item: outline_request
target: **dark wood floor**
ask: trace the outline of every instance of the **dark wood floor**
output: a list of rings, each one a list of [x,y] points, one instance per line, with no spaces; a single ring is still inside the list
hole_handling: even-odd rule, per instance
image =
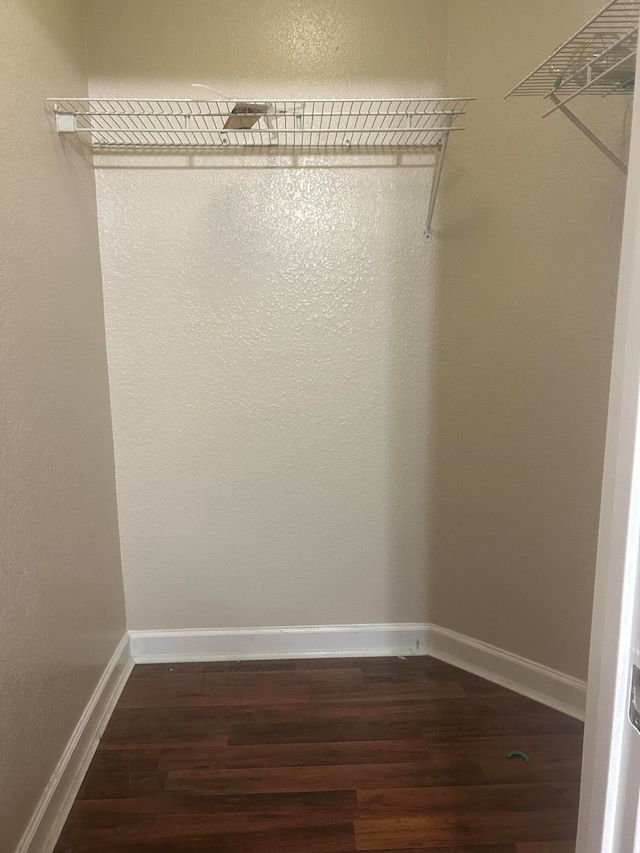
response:
[[[415,657],[162,665],[136,666],[104,735],[56,849],[57,853],[100,851],[156,853],[324,853],[344,851],[437,851],[441,853],[571,853],[576,827],[582,728],[575,720],[431,658]],[[512,749],[528,752],[532,762],[506,756]]]

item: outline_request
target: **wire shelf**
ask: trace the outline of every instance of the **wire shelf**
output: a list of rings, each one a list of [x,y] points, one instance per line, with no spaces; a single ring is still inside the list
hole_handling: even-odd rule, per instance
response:
[[[390,99],[378,100],[220,100],[89,98],[51,98],[46,100],[55,113],[58,132],[78,134],[96,149],[170,149],[271,148],[334,149],[357,148],[421,148],[442,145],[449,133],[464,129],[455,123],[465,112],[472,98]]]
[[[551,99],[556,105],[544,115],[549,114],[579,95],[589,95],[632,94],[634,89],[640,0],[611,0],[603,10],[556,50],[528,76],[509,92],[507,96],[537,96]]]

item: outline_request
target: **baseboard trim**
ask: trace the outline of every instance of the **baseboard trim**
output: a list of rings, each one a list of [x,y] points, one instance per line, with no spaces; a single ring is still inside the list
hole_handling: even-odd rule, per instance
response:
[[[132,656],[136,663],[212,660],[272,659],[328,657],[389,656],[397,655],[426,654],[428,625],[420,624],[365,624],[359,625],[306,626],[241,629],[188,630],[172,631],[130,631]]]
[[[587,683],[499,648],[439,626],[422,623],[401,623],[396,624],[376,624],[197,630],[155,631],[130,630],[132,656],[136,663],[277,659],[298,658],[383,656],[428,654],[579,719],[584,719]]]
[[[49,853],[53,850],[103,732],[133,666],[129,637],[125,634],[108,663],[70,739],[24,834],[15,853]]]
[[[580,720],[584,720],[586,704],[586,682],[494,646],[439,626],[431,625],[429,629],[429,655],[505,687]]]

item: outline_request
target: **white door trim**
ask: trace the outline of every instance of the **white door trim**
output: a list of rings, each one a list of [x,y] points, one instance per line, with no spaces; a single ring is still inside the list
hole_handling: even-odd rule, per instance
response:
[[[622,743],[628,697],[629,660],[635,584],[638,569],[640,518],[640,435],[638,427],[638,410],[640,387],[640,90],[636,88],[620,267],[598,549],[592,632],[577,853],[630,853],[616,836],[616,824],[623,770]]]

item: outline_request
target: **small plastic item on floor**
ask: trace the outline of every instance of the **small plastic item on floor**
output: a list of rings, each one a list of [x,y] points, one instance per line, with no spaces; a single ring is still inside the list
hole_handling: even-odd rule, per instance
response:
[[[522,751],[516,750],[511,752],[507,755],[509,759],[516,757],[520,757],[526,761],[526,763],[530,763],[530,759],[527,753]]]

